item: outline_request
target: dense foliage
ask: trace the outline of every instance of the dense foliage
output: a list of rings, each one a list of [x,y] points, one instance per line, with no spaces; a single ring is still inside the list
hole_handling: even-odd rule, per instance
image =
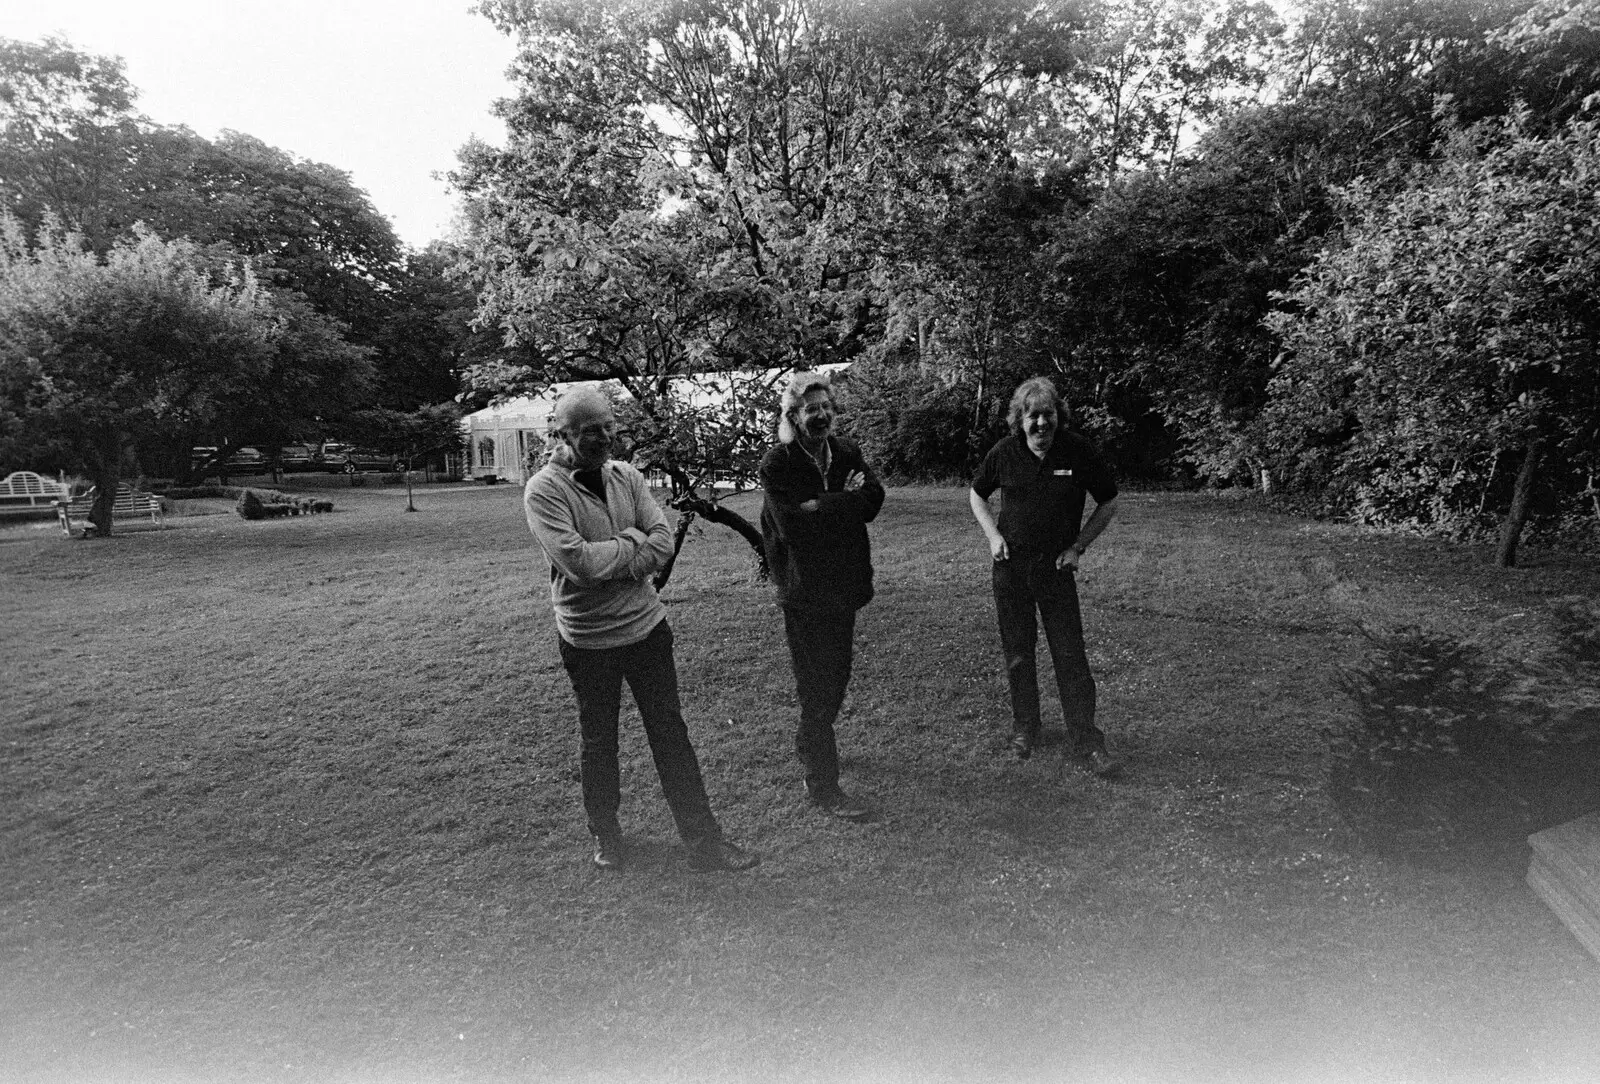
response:
[[[1260,437],[1288,478],[1324,490],[1330,503],[1369,522],[1410,523],[1470,535],[1502,507],[1495,490],[1515,478],[1511,508],[1526,513],[1532,481],[1543,477],[1555,495],[1592,494],[1600,460],[1600,309],[1594,290],[1600,278],[1600,121],[1572,121],[1546,139],[1531,134],[1517,120],[1462,133],[1444,162],[1389,199],[1364,184],[1347,193],[1352,221],[1339,246],[1321,255],[1269,321],[1289,351],[1271,385]],[[1506,536],[1502,560],[1514,560],[1516,529]]]
[[[746,478],[770,432],[776,386],[789,369],[850,361],[847,426],[890,475],[962,478],[997,435],[1005,399],[1020,379],[1050,373],[1124,476],[1171,484],[1265,485],[1334,514],[1467,538],[1499,529],[1507,563],[1526,522],[1573,532],[1598,524],[1593,397],[1591,130],[1600,100],[1600,0],[1310,0],[1289,6],[1231,0],[918,0],[480,0],[478,11],[519,42],[504,146],[469,143],[453,178],[465,203],[462,234],[423,253],[406,253],[346,175],[229,132],[215,142],[141,118],[119,65],[55,42],[0,42],[0,197],[30,231],[54,215],[104,255],[135,223],[248,257],[258,278],[340,324],[348,341],[373,351],[374,393],[340,424],[396,451],[415,446],[458,390],[468,405],[573,379],[610,378],[627,388],[630,450],[697,502],[713,477]],[[12,372],[4,410],[25,409]]]
[[[632,393],[642,416],[633,433],[640,454],[686,481],[712,420],[671,401],[672,377],[715,371],[734,387],[733,411],[772,407],[772,371],[854,359],[882,346],[888,326],[909,327],[950,277],[940,266],[962,256],[941,244],[992,184],[992,164],[1004,158],[1016,105],[1069,63],[1074,24],[1062,11],[1004,0],[907,8],[834,0],[688,5],[633,3],[522,3],[485,2],[481,9],[523,44],[516,70],[518,96],[500,107],[512,136],[507,148],[468,147],[456,180],[469,201],[471,260],[482,289],[480,315],[533,353],[528,365],[480,367],[468,376],[501,392],[536,390],[558,380],[615,378]],[[770,421],[749,432],[764,440]]]
[[[523,365],[478,368],[479,386],[503,393],[588,375],[619,378],[658,422],[671,412],[668,376],[706,371],[759,373],[834,360],[854,361],[847,425],[890,474],[961,478],[996,435],[1005,397],[1021,378],[1049,372],[1124,475],[1175,483],[1272,484],[1339,514],[1468,536],[1501,525],[1509,561],[1522,520],[1570,522],[1594,491],[1580,417],[1553,399],[1580,393],[1585,321],[1574,286],[1587,268],[1578,131],[1600,88],[1600,4],[1590,0],[1314,0],[1296,8],[1236,3],[1020,5],[1001,0],[948,0],[896,6],[845,0],[578,3],[487,0],[480,8],[522,43],[507,148],[468,147],[458,179],[472,215],[467,259],[482,288],[479,317],[528,349]],[[1472,353],[1512,390],[1509,404],[1463,438],[1462,415],[1386,394],[1424,352],[1388,319],[1438,327],[1466,322],[1506,357]],[[1473,227],[1427,225],[1428,207],[1477,167],[1505,204]],[[1508,285],[1492,261],[1564,221],[1566,278],[1535,259]],[[1316,322],[1338,304],[1367,316],[1367,352],[1346,357]],[[1512,508],[1517,473],[1535,430],[1549,464]],[[1415,255],[1404,268],[1372,259],[1378,229]],[[664,422],[645,443],[704,451]],[[1425,257],[1449,233],[1452,282]],[[1463,299],[1516,287],[1520,302],[1484,299],[1467,315]],[[1317,408],[1292,402],[1291,387],[1319,389]],[[1556,354],[1565,377],[1539,382]],[[1367,300],[1407,297],[1404,310]]]
[[[116,59],[89,55],[56,38],[37,43],[0,40],[0,208],[18,220],[29,245],[52,220],[77,233],[92,251],[104,255],[131,237],[139,224],[151,235],[212,247],[220,258],[244,259],[261,285],[273,289],[279,308],[306,307],[371,358],[351,378],[367,388],[360,402],[336,398],[303,404],[309,424],[288,430],[274,420],[282,413],[272,402],[238,402],[238,411],[212,417],[203,431],[172,432],[173,453],[140,463],[151,472],[182,473],[190,459],[179,438],[215,446],[261,445],[372,433],[371,422],[350,413],[366,406],[400,417],[453,400],[465,357],[497,349],[468,327],[474,300],[466,287],[446,277],[454,256],[444,251],[406,252],[386,219],[342,169],[307,161],[235,131],[209,141],[184,128],[158,125],[136,111],[137,94]],[[22,447],[12,440],[8,463],[40,466],[48,456],[43,446]],[[408,426],[398,422],[375,436],[400,452]]]
[[[260,283],[248,266],[225,263],[190,241],[165,241],[142,229],[97,254],[80,234],[64,232],[48,221],[30,246],[17,220],[5,217],[0,238],[0,393],[4,399],[0,452],[9,460],[25,452],[48,468],[84,471],[95,481],[100,499],[92,516],[101,537],[110,533],[110,501],[125,470],[164,451],[184,456],[197,433],[253,425],[260,431],[291,432],[308,424],[315,405],[358,401],[373,373],[365,351],[343,341],[337,326],[293,295],[277,293]]]

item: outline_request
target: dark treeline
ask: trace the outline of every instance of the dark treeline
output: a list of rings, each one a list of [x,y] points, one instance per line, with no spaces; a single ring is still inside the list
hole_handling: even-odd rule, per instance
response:
[[[468,379],[500,392],[586,375],[620,379],[641,403],[634,434],[649,458],[728,457],[698,444],[665,380],[674,373],[852,362],[849,393],[853,433],[891,476],[960,479],[1001,430],[1006,393],[1025,376],[1051,373],[1126,476],[1157,484],[1266,485],[1326,512],[1472,537],[1531,507],[1539,523],[1587,529],[1596,521],[1595,94],[1600,88],[1600,5],[1593,0],[1321,0],[1280,12],[1265,3],[984,0],[713,0],[703,3],[483,0],[479,9],[521,42],[505,147],[468,146],[456,177],[471,221],[463,243],[480,292],[480,314],[538,361],[479,368]],[[753,381],[742,403],[771,401]]]

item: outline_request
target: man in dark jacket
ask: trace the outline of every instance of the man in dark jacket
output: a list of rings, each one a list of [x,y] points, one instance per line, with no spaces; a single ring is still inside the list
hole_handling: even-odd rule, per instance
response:
[[[819,807],[843,819],[861,820],[871,813],[865,805],[849,797],[840,787],[835,725],[851,672],[855,614],[873,595],[871,555],[866,525],[874,519],[884,502],[883,488],[853,443],[831,434],[836,411],[827,374],[806,371],[795,375],[782,396],[777,444],[762,460],[760,476],[765,496],[761,522],[766,554],[783,613],[800,708],[796,745],[810,799]]]

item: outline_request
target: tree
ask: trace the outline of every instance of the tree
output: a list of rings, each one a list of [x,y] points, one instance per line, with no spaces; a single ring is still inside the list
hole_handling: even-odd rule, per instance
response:
[[[407,470],[414,469],[418,462],[439,453],[459,451],[462,443],[461,423],[463,415],[459,405],[452,402],[425,405],[415,411],[404,412],[381,408],[359,410],[352,413],[348,435],[357,442],[396,456],[405,462]]]
[[[439,259],[418,253],[408,260],[389,222],[342,169],[302,159],[243,133],[227,131],[211,141],[181,127],[160,126],[136,112],[136,91],[127,83],[119,60],[81,53],[59,38],[37,44],[0,40],[0,199],[33,232],[51,215],[84,236],[95,251],[102,253],[141,222],[162,237],[184,237],[203,245],[222,244],[252,260],[262,283],[302,295],[317,312],[341,325],[350,341],[380,349],[380,391],[387,407],[404,411],[454,396],[457,362],[447,344],[467,334],[437,327],[437,305],[460,301],[444,297]]]
[[[121,60],[78,52],[63,39],[51,37],[38,44],[0,38],[0,208],[35,229],[49,212],[83,234],[97,250],[104,250],[112,238],[133,224],[124,214],[124,193],[138,186],[132,177],[145,165],[141,155],[132,152],[142,144],[142,118],[133,110],[137,92],[127,81]]]
[[[100,535],[111,532],[110,506],[125,468],[146,455],[187,447],[193,435],[206,428],[256,426],[258,431],[308,422],[312,410],[360,391],[372,372],[364,352],[343,342],[337,328],[293,298],[273,295],[246,265],[185,241],[164,241],[146,229],[113,243],[103,258],[91,250],[82,234],[62,230],[48,220],[30,250],[20,223],[6,216],[0,253],[0,380],[22,425],[6,442],[14,455],[34,451],[61,456],[60,466],[85,470],[97,486],[98,498],[91,517]]]
[[[1273,291],[1283,290],[1345,222],[1336,190],[1361,178],[1383,194],[1404,189],[1417,163],[1429,161],[1452,127],[1505,113],[1519,93],[1538,90],[1538,70],[1490,33],[1526,3],[1437,3],[1430,0],[1319,0],[1290,15],[1294,30],[1283,39],[1269,76],[1277,97],[1251,105],[1247,83],[1230,90],[1233,102],[1191,149],[1166,166],[1115,177],[1097,198],[1058,217],[1037,272],[1043,281],[1036,325],[1062,346],[1058,366],[1073,400],[1094,404],[1115,422],[1113,448],[1126,468],[1161,476],[1191,472],[1225,484],[1258,477],[1262,463],[1255,431],[1280,345],[1262,323]],[[1541,113],[1529,123],[1546,131],[1551,116]]]
[[[407,253],[402,271],[392,279],[392,288],[384,297],[384,316],[372,343],[379,372],[376,390],[381,408],[404,412],[453,400],[461,390],[458,374],[471,365],[502,356],[501,336],[491,330],[473,327],[477,300],[469,286],[453,273],[461,254],[451,244],[436,241],[420,252]]]
[[[961,0],[896,7],[845,0],[729,0],[702,5],[485,0],[479,9],[521,41],[517,97],[500,106],[511,137],[506,149],[469,145],[454,180],[467,197],[469,257],[481,295],[480,317],[537,357],[526,368],[478,367],[468,382],[503,393],[538,390],[562,379],[615,379],[630,391],[638,410],[634,448],[678,480],[680,502],[702,500],[694,480],[713,453],[733,471],[769,438],[759,404],[773,401],[771,371],[860,357],[883,333],[891,298],[902,290],[1016,123],[1015,101],[1069,61],[1070,18],[1059,9],[1004,0]],[[716,421],[672,398],[684,377],[708,373],[729,384],[735,410]]]
[[[190,135],[187,155],[174,150],[167,159],[176,174],[174,188],[163,206],[147,206],[145,222],[165,234],[177,233],[203,243],[225,241],[241,253],[261,259],[264,278],[276,285],[303,294],[317,310],[347,326],[352,342],[370,346],[381,334],[396,287],[403,277],[402,251],[390,222],[373,207],[367,194],[353,185],[348,173],[327,164],[303,160],[243,133],[225,131],[214,143]]]
[[[1131,170],[1172,166],[1185,142],[1230,107],[1252,99],[1268,82],[1271,59],[1285,28],[1269,3],[1240,0],[1219,4],[1202,0],[1161,0],[1155,4],[1131,0],[1097,0],[1091,4],[1083,58],[1061,91],[1067,138],[1082,148],[1103,184]]]
[[[1536,124],[1555,126],[1600,103],[1600,0],[1541,0],[1490,34],[1490,45],[1505,50],[1519,61],[1513,96],[1524,104]]]
[[[1572,121],[1549,139],[1528,133],[1520,118],[1467,130],[1452,143],[1448,159],[1392,199],[1359,185],[1347,194],[1355,220],[1338,247],[1327,250],[1284,297],[1269,323],[1282,338],[1286,356],[1272,386],[1262,442],[1302,484],[1334,485],[1340,506],[1368,520],[1471,534],[1504,467],[1517,467],[1497,553],[1501,565],[1512,565],[1538,477],[1545,476],[1556,499],[1573,502],[1600,468],[1600,316],[1592,287],[1600,273],[1600,229],[1592,209],[1600,195],[1600,121]]]

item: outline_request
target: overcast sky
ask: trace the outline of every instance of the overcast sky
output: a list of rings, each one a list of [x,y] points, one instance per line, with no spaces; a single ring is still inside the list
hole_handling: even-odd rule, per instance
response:
[[[139,108],[157,122],[186,125],[208,138],[225,128],[246,132],[288,152],[344,169],[393,223],[401,240],[418,247],[445,234],[454,203],[436,175],[453,168],[456,151],[472,134],[499,143],[504,131],[488,110],[493,100],[510,92],[503,73],[515,50],[484,18],[469,13],[467,0],[0,0],[0,36],[29,41],[58,32],[83,52],[124,57],[129,81],[140,91]]]

